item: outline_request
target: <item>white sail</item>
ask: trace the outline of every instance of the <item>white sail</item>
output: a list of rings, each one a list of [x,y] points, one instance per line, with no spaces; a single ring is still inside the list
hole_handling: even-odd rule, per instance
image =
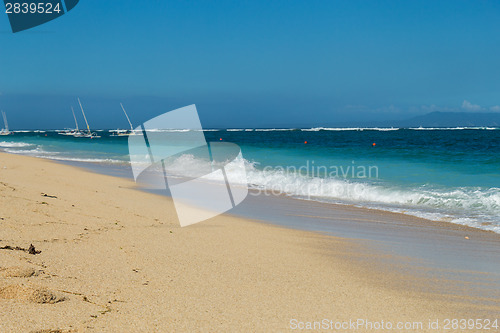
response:
[[[5,128],[1,130],[0,131],[0,135],[9,135],[13,133],[9,131],[9,128],[7,118],[5,112],[1,111],[4,124]]]
[[[78,100],[82,113],[84,117],[85,122],[87,127],[88,134],[91,134],[89,125],[85,114],[84,111],[82,104],[79,98],[78,99]]]
[[[5,131],[8,132],[9,132],[9,128],[7,118],[5,112],[2,111],[2,114],[5,127]]]
[[[121,107],[124,112],[130,126],[132,132],[134,130],[133,126],[125,109],[122,103],[120,103]]]
[[[76,133],[80,133],[79,135],[75,135],[75,137],[79,137],[94,138],[101,138],[96,133],[92,133],[90,130],[90,129],[86,116],[81,102],[79,98],[78,99],[78,100],[82,113],[84,117],[87,128],[87,133],[85,134],[78,132]]]
[[[114,137],[129,136],[133,135],[137,135],[137,134],[134,129],[129,117],[122,103],[120,103],[120,105],[126,117],[130,127],[130,130],[123,130],[119,129],[110,131],[112,133],[110,136]]]
[[[75,124],[76,128],[75,126],[76,131],[79,131],[78,123],[76,117],[76,115],[75,115],[73,107],[71,107],[71,108],[75,122]]]
[[[78,137],[79,136],[83,136],[83,134],[79,129],[78,123],[77,121],[73,106],[71,109],[75,122],[75,129],[68,129],[63,131],[59,131],[58,134],[61,135]]]

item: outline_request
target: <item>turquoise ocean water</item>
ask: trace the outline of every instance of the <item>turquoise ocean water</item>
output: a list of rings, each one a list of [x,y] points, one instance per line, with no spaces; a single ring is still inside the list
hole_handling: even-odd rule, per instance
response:
[[[301,199],[340,204],[348,204],[403,213],[435,220],[466,225],[500,233],[500,128],[406,129],[314,128],[310,129],[244,129],[208,130],[204,132],[207,141],[227,141],[240,145],[247,168],[247,175],[234,175],[243,183],[247,180],[253,190],[268,194],[282,194]],[[128,175],[129,165],[127,137],[111,137],[109,131],[98,131],[99,139],[78,138],[60,135],[55,131],[17,131],[14,135],[0,137],[0,150],[7,152],[64,161],[96,164],[100,166],[124,170]],[[184,156],[178,162],[180,167],[192,167],[196,165],[195,159]]]

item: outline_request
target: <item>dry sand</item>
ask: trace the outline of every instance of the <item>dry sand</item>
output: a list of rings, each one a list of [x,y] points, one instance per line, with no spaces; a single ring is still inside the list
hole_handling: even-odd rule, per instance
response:
[[[338,321],[365,319],[375,322],[400,321],[422,322],[423,328],[414,332],[437,331],[427,329],[428,319],[461,318],[480,318],[499,312],[498,307],[432,293],[423,293],[426,287],[399,273],[360,264],[359,257],[377,257],[373,250],[353,241],[301,231],[280,228],[229,216],[221,216],[190,227],[180,228],[170,199],[135,190],[133,181],[95,174],[76,168],[34,158],[0,154],[0,248],[10,246],[0,251],[0,332],[125,332],[218,331],[237,332],[286,331],[291,329],[290,320],[305,322],[327,319]],[[31,243],[40,254],[27,253]]]

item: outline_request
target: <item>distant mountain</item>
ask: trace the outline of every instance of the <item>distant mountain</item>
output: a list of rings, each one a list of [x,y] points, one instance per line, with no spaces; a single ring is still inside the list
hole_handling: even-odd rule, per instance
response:
[[[500,113],[487,113],[465,112],[433,112],[423,115],[414,117],[407,120],[393,122],[396,124],[390,126],[405,127],[483,127],[500,127]]]

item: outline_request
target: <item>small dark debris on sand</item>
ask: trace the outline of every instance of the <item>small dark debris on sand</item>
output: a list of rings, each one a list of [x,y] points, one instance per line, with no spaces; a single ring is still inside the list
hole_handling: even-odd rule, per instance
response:
[[[6,246],[0,247],[0,250],[8,250],[23,251],[28,253],[32,255],[40,254],[41,252],[41,251],[34,249],[36,248],[32,245],[34,244],[30,244],[30,247],[27,249],[19,247],[18,246],[14,247],[8,245]]]
[[[42,251],[37,251],[33,245],[31,243],[30,246],[28,249],[28,253],[34,255],[42,253],[40,252]]]
[[[49,195],[45,193],[40,194],[44,197],[53,198],[57,198],[57,196]]]

